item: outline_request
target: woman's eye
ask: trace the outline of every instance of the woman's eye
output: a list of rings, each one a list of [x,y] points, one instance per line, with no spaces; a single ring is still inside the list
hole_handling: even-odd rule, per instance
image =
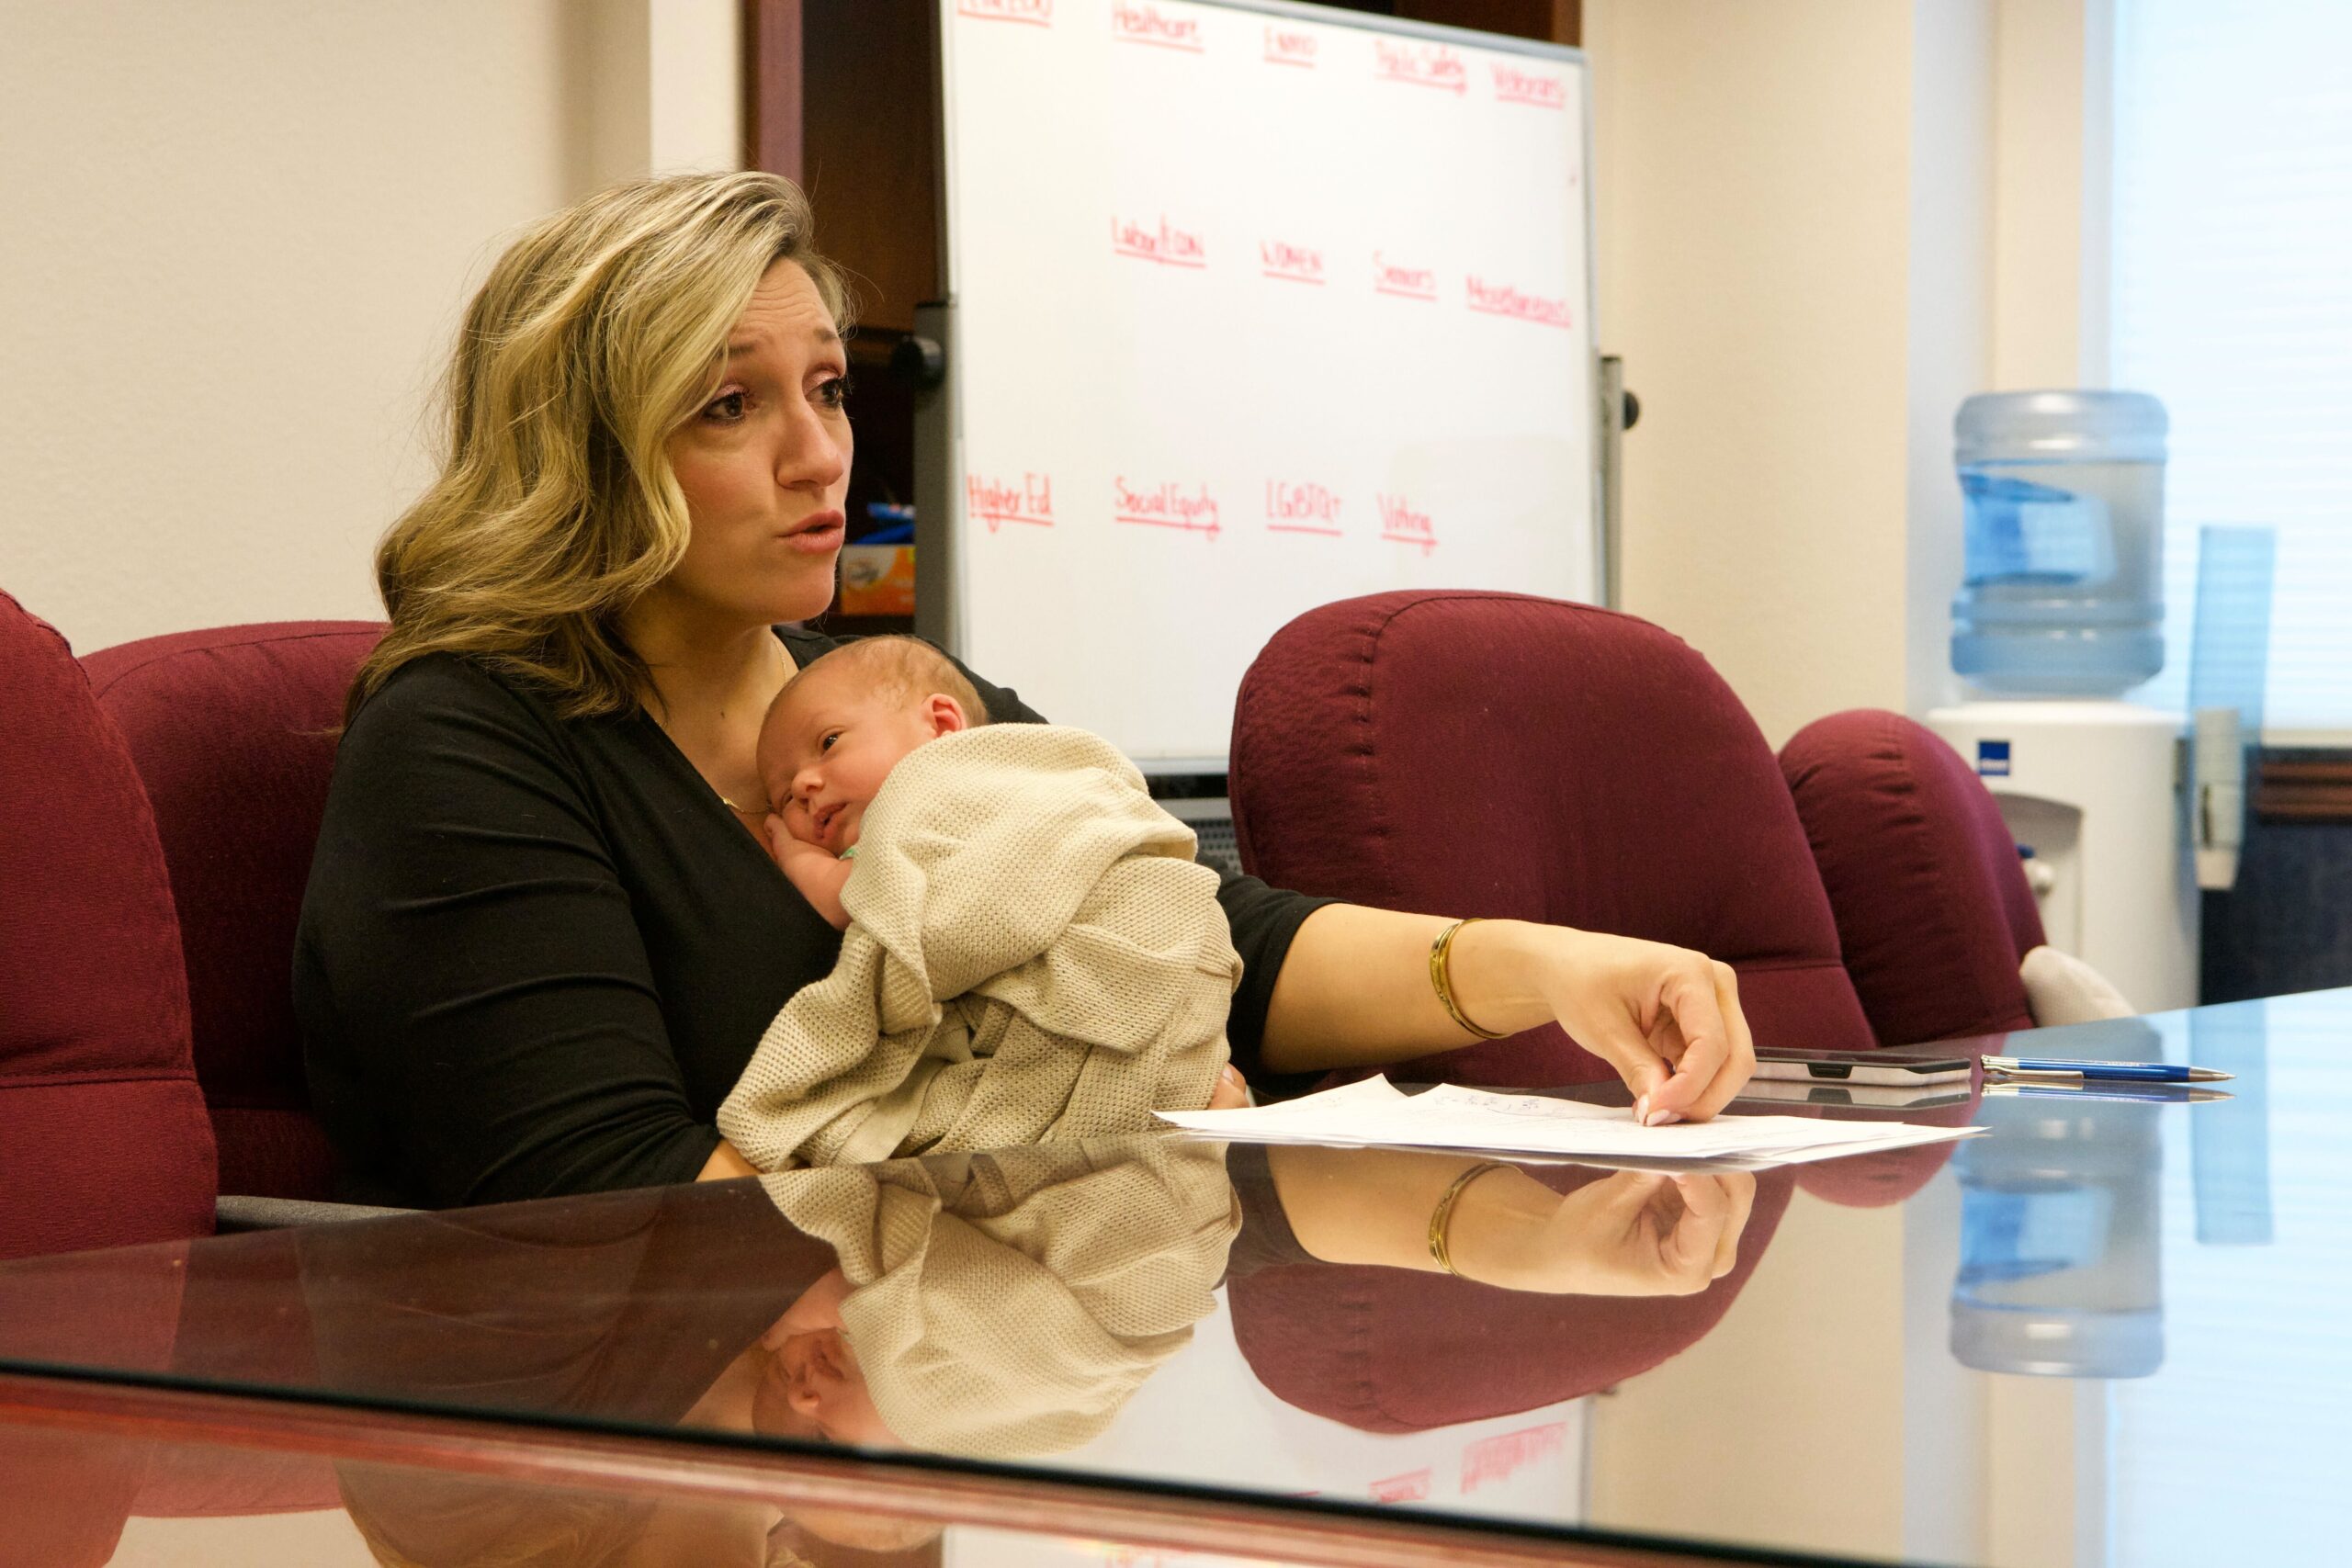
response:
[[[747,394],[740,389],[720,396],[707,404],[703,412],[703,417],[715,423],[738,423],[745,416]]]
[[[844,374],[830,378],[817,387],[815,396],[820,404],[829,410],[839,410],[844,406],[851,388],[850,377]]]

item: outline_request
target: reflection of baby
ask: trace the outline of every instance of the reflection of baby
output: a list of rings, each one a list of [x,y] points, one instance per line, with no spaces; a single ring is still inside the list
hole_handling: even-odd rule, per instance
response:
[[[1194,863],[1193,833],[1153,804],[1134,766],[1097,736],[1038,724],[989,724],[978,693],[944,656],[912,637],[879,637],[848,644],[808,664],[780,693],[763,724],[757,758],[772,805],[766,837],[778,864],[815,908],[846,934],[833,975],[797,995],[776,1017],[719,1116],[720,1129],[755,1167],[770,1169],[1141,1131],[1155,1109],[1196,1108],[1226,1094],[1224,1019],[1239,972],[1211,871]]]
[[[1209,1312],[1239,1219],[1217,1146],[1160,1139],[1126,1139],[870,1167],[776,1174],[764,1179],[768,1197],[797,1228],[834,1246],[840,1262],[798,1299],[762,1341],[773,1356],[752,1409],[761,1432],[1004,1460],[1066,1451],[1101,1434],[1155,1369],[1192,1339],[1192,1325]]]

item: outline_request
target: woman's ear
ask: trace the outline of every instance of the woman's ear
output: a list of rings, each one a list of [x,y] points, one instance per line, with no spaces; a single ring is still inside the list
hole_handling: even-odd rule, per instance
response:
[[[944,694],[933,693],[926,699],[925,716],[935,738],[964,730],[971,726],[969,717],[956,699]]]

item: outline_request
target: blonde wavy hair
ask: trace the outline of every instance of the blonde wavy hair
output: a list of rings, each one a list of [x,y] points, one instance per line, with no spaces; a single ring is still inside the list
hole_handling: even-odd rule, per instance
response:
[[[535,224],[504,252],[468,309],[445,384],[448,446],[438,477],[379,543],[375,567],[390,628],[356,673],[346,705],[347,722],[401,665],[436,651],[469,656],[549,695],[566,717],[630,711],[645,688],[646,668],[617,630],[620,613],[675,568],[688,543],[686,505],[665,454],[665,441],[717,386],[728,335],[768,268],[787,259],[805,268],[842,332],[849,329],[851,302],[842,275],[814,250],[810,206],[794,183],[772,174],[748,172],[644,180],[604,190]]]

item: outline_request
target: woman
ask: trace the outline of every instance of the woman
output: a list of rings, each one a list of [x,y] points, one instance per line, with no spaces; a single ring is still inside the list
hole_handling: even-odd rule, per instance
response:
[[[377,563],[391,629],[358,674],[300,925],[295,985],[313,1097],[356,1200],[438,1206],[749,1174],[712,1121],[773,1013],[831,966],[839,936],[776,873],[759,839],[766,811],[752,757],[761,716],[786,678],[832,641],[777,626],[819,615],[831,601],[851,456],[842,285],[811,246],[808,208],[789,181],[748,172],[650,181],[600,193],[532,228],[505,253],[469,310],[449,378],[450,447],[441,477],[386,536]],[[1243,1071],[1282,1073],[1391,1062],[1555,1020],[1617,1069],[1650,1121],[1712,1116],[1747,1078],[1753,1057],[1729,967],[1659,944],[1501,920],[1462,927],[1449,946],[1450,996],[1433,986],[1432,946],[1450,920],[1317,901],[1233,877],[1220,895],[1246,967],[1227,1032]],[[1012,693],[975,679],[994,718],[1036,718]]]

